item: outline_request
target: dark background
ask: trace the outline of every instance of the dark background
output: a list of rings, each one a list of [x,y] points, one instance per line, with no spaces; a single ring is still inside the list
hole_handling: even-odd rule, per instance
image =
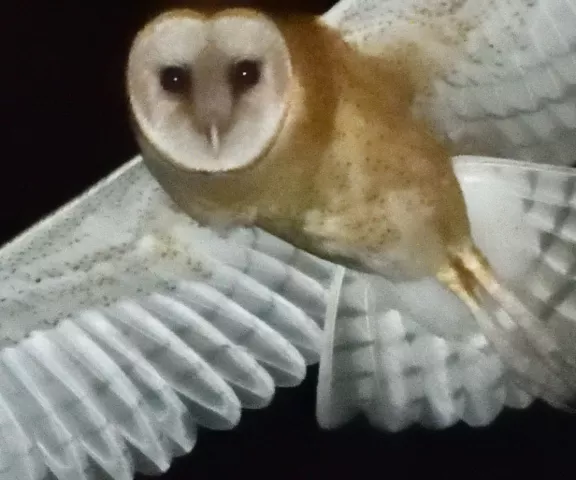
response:
[[[0,11],[0,146],[0,244],[68,201],[138,152],[128,125],[123,83],[123,68],[132,35],[155,13],[169,6],[186,2],[137,1],[99,2],[59,2],[6,0]],[[265,410],[245,413],[239,427],[231,432],[201,431],[197,446],[190,455],[177,460],[161,480],[193,478],[198,479],[238,477],[265,478],[365,478],[408,477],[500,477],[517,478],[526,474],[542,474],[550,478],[574,477],[572,460],[575,456],[576,418],[539,405],[523,412],[506,412],[489,428],[473,429],[461,425],[440,433],[417,428],[397,434],[380,433],[366,428],[361,422],[336,432],[321,432],[314,419],[316,372],[314,367],[303,385],[296,389],[280,390],[271,407]],[[322,12],[334,2],[328,0],[279,2],[261,0],[250,4],[272,7],[285,6],[292,10]],[[232,2],[189,2],[212,5]]]

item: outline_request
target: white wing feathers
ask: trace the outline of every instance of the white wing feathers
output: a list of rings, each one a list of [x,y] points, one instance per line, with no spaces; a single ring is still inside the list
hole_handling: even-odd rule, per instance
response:
[[[378,54],[401,41],[414,41],[443,66],[432,80],[432,94],[424,96],[420,106],[438,131],[453,141],[459,153],[496,156],[540,162],[571,165],[576,164],[576,51],[576,1],[568,0],[343,0],[323,17],[325,22],[342,31],[344,38],[367,53]]]
[[[532,398],[519,390],[500,358],[479,330],[471,316],[432,280],[397,284],[343,270],[335,279],[331,298],[326,325],[327,342],[322,352],[318,404],[319,422],[326,427],[336,427],[362,411],[376,427],[394,431],[416,422],[437,428],[449,426],[460,419],[471,425],[484,425],[492,421],[505,405],[521,408],[530,404]],[[475,239],[499,274],[514,290],[543,325],[572,357],[575,349],[576,327],[576,170],[479,157],[461,157],[454,160],[455,170],[463,189]],[[517,330],[502,333],[520,341],[523,333]]]
[[[292,386],[304,379],[306,364],[318,361],[326,289],[333,274],[333,267],[257,230],[240,230],[225,240],[175,211],[167,197],[137,158],[0,251],[0,333],[4,348],[0,352],[0,479],[40,479],[50,472],[61,479],[101,478],[104,472],[116,480],[132,478],[133,469],[155,472],[166,470],[173,455],[189,451],[196,441],[196,424],[218,429],[229,429],[238,422],[241,408],[262,408],[269,403],[277,386]]]
[[[318,418],[323,427],[336,427],[361,411],[378,427],[395,431],[417,422],[440,429],[461,420],[471,425],[487,425],[505,405],[523,408],[532,400],[514,386],[510,375],[468,314],[439,293],[432,280],[402,286],[340,270],[257,230],[240,230],[226,239],[196,225],[177,211],[137,158],[96,187],[0,250],[0,478],[38,480],[51,473],[60,479],[80,480],[108,475],[116,479],[131,479],[134,469],[151,472],[166,470],[172,457],[194,448],[197,424],[220,429],[236,425],[241,409],[267,406],[276,387],[299,384],[307,366],[322,355],[318,396]],[[343,0],[323,18],[369,54],[401,39],[419,38],[420,29],[442,33],[437,38],[460,40],[443,44],[439,52],[451,53],[449,66],[434,78],[433,93],[422,104],[438,130],[452,139],[461,151],[556,163],[575,163],[576,135],[576,9],[574,0]],[[472,220],[474,236],[500,274],[513,285],[551,331],[571,349],[575,339],[576,297],[576,192],[574,174],[562,169],[530,167],[512,162],[463,158],[454,161]],[[320,331],[329,297],[325,344]]]

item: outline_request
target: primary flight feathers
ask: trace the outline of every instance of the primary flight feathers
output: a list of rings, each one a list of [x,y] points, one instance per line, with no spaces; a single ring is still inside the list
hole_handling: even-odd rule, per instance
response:
[[[241,408],[262,408],[270,402],[276,386],[297,386],[306,373],[306,364],[317,362],[325,304],[325,288],[330,282],[332,267],[260,231],[243,230],[225,240],[179,213],[137,157],[79,198],[4,247],[0,254],[0,334],[4,347],[0,352],[0,478],[42,479],[50,471],[58,478],[76,480],[89,477],[93,463],[116,480],[132,478],[135,460],[137,470],[166,471],[173,455],[189,451],[195,444],[197,425],[226,430],[238,424]]]

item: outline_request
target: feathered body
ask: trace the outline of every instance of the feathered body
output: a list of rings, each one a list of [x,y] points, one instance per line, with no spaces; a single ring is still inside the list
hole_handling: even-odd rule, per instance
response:
[[[416,119],[412,112],[416,90],[412,80],[415,73],[400,57],[376,58],[365,55],[345,44],[336,32],[310,17],[295,17],[277,21],[291,53],[293,77],[287,100],[288,108],[282,125],[272,143],[254,163],[242,169],[210,175],[178,169],[155,155],[149,156],[148,165],[175,201],[197,219],[201,209],[207,222],[223,221],[226,216],[235,222],[258,225],[321,257],[343,259],[360,267],[389,275],[418,276],[434,274],[447,259],[448,251],[462,249],[470,243],[468,222],[460,188],[452,169],[449,150],[437,140],[424,122]],[[237,15],[244,11],[232,10],[228,15]]]

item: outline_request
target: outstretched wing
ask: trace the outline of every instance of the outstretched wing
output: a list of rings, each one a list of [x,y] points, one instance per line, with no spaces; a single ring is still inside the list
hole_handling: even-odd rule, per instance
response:
[[[116,480],[132,478],[133,470],[162,471],[168,468],[172,456],[189,451],[196,443],[196,425],[228,430],[238,422],[241,408],[262,408],[270,402],[276,386],[294,386],[304,378],[307,364],[317,361],[325,306],[325,292],[334,268],[258,230],[239,230],[224,239],[181,215],[137,158],[89,191],[0,250],[0,442],[0,479],[40,479],[50,472],[58,479],[80,480],[100,470]]]
[[[322,426],[335,427],[362,411],[376,426],[395,431],[416,422],[439,428],[462,420],[471,425],[486,425],[506,406],[526,407],[532,399],[517,387],[503,363],[476,325],[470,313],[433,279],[402,283],[395,283],[342,270],[335,278],[326,325],[327,341],[322,352],[318,401],[318,416]],[[576,169],[565,168],[478,157],[461,157],[454,160],[454,167],[463,190],[475,240],[497,271],[566,350],[574,353],[576,333]],[[508,331],[508,336],[523,335],[520,331]]]
[[[576,2],[572,0],[342,0],[322,18],[325,22],[341,31],[345,39],[367,53],[374,54],[382,53],[399,42],[415,42],[439,69],[432,75],[431,87],[419,104],[436,129],[454,142],[458,153],[496,156],[548,163],[576,165],[576,20]]]

